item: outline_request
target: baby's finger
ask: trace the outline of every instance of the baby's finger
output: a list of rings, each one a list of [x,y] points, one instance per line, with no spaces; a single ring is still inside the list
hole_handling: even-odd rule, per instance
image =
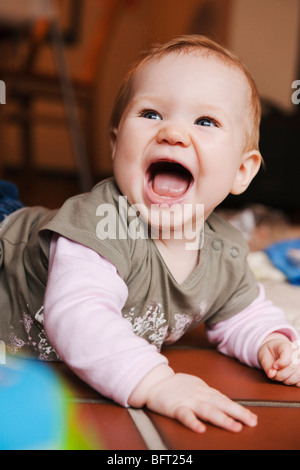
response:
[[[174,418],[176,419],[183,424],[183,425],[197,433],[202,433],[206,431],[206,427],[197,417],[193,411],[189,408],[185,406],[180,406],[175,410],[174,414]]]
[[[239,432],[243,429],[242,423],[234,419],[226,413],[222,411],[222,410],[211,405],[201,404],[197,411],[203,420],[209,422],[214,425],[226,430],[233,432]]]
[[[299,385],[296,385],[300,383],[300,372],[297,368],[297,370],[292,370],[288,376],[283,380],[281,381],[286,385],[294,385],[298,386]]]
[[[274,374],[275,376],[277,372],[274,368],[273,370],[274,358],[270,353],[265,353],[260,359],[260,363],[262,368],[268,376],[269,378],[273,378]]]
[[[292,363],[285,367],[284,367],[277,371],[276,375],[272,379],[278,382],[281,382],[287,385],[293,385],[299,381],[300,379],[300,371],[298,366]]]
[[[202,421],[200,421],[199,416],[203,420],[209,423],[229,431],[238,432],[242,430],[242,424],[238,422],[231,418],[221,411],[217,409],[212,406],[205,404],[201,404],[198,410],[199,417],[197,417],[195,413],[190,408],[183,406],[177,408],[174,413],[174,417],[185,426],[190,429],[196,432],[201,433],[206,432],[206,427]]]
[[[257,415],[253,414],[250,410],[233,401],[229,398],[218,391],[214,390],[215,391],[214,402],[215,406],[233,419],[251,427],[257,425]]]
[[[266,371],[267,377],[270,379],[276,379],[276,376],[278,371],[276,369],[272,368],[270,368],[270,369]]]
[[[278,370],[282,369],[290,365],[292,361],[293,350],[290,344],[291,343],[283,343],[279,346],[278,351],[279,356],[276,360],[273,365],[273,369]]]
[[[230,406],[226,407],[225,412],[235,420],[240,422],[241,423],[250,427],[253,427],[257,425],[257,415],[256,415],[246,408],[232,401],[231,400]]]

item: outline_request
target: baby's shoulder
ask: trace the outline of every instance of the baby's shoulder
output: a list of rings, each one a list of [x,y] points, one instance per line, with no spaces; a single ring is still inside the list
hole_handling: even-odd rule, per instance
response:
[[[209,229],[213,231],[218,237],[245,248],[248,248],[248,244],[243,235],[240,231],[229,222],[222,217],[216,213],[212,213],[209,217],[206,222],[209,227]]]

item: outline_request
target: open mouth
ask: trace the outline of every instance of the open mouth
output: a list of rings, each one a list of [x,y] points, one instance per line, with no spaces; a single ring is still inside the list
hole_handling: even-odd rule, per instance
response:
[[[151,163],[146,173],[147,186],[150,193],[150,199],[154,202],[175,202],[179,201],[184,197],[185,197],[194,180],[190,171],[180,163],[166,160],[162,160]]]

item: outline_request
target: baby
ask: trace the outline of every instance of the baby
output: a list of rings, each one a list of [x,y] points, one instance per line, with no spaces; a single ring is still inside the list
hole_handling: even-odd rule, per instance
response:
[[[41,208],[22,208],[5,218],[1,225],[2,269],[0,273],[1,305],[0,336],[12,353],[28,349],[44,360],[62,359],[77,374],[99,392],[124,406],[144,407],[177,420],[196,432],[205,432],[207,422],[234,432],[240,431],[244,425],[256,426],[257,416],[212,388],[198,377],[174,372],[161,352],[162,345],[174,342],[189,329],[205,321],[208,338],[222,353],[235,357],[252,367],[261,367],[269,378],[300,387],[300,367],[293,359],[295,351],[293,342],[298,339],[297,332],[286,322],[283,312],[264,299],[263,287],[258,285],[247,264],[248,249],[241,235],[212,212],[229,195],[244,192],[261,166],[261,157],[258,147],[260,115],[260,103],[255,85],[248,71],[234,55],[209,39],[199,36],[184,36],[152,49],[127,76],[118,95],[112,115],[111,140],[114,178],[100,182],[91,192],[69,199],[58,212]]]

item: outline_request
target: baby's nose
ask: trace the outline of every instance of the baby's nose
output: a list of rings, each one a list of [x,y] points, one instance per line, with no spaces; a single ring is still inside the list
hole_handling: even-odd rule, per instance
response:
[[[182,125],[169,123],[165,123],[160,129],[157,135],[157,142],[161,143],[165,142],[171,145],[180,145],[185,147],[190,145],[191,140],[190,135],[187,129]]]

